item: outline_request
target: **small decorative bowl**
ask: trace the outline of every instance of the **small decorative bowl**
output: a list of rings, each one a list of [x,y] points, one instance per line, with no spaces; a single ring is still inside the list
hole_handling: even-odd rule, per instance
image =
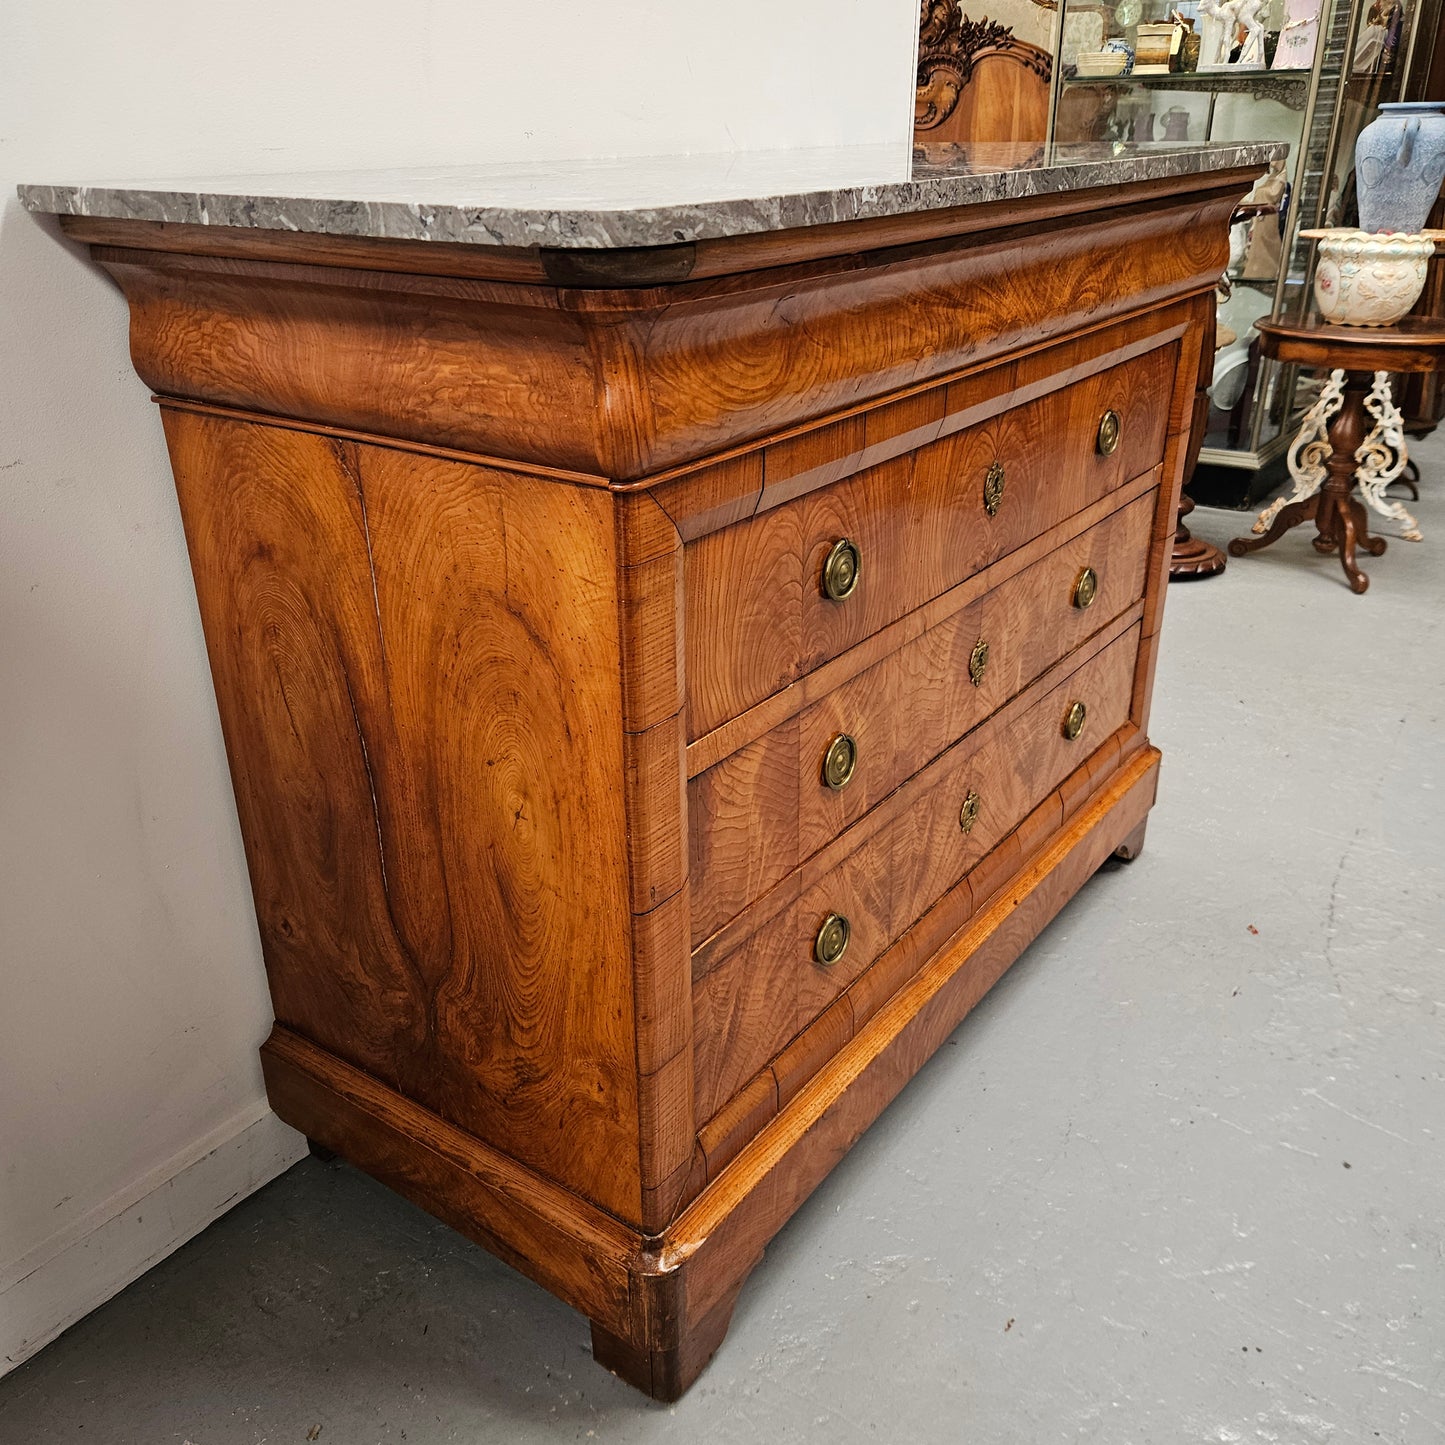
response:
[[[1112,77],[1123,73],[1130,61],[1127,53],[1111,50],[1083,51],[1078,54],[1076,62],[1078,75],[1086,77]]]
[[[1314,277],[1314,299],[1321,316],[1331,324],[1367,327],[1388,327],[1407,315],[1419,297],[1426,281],[1428,261],[1434,251],[1434,238],[1428,234],[1374,233],[1342,228],[1302,231],[1301,236],[1319,241],[1320,253]]]

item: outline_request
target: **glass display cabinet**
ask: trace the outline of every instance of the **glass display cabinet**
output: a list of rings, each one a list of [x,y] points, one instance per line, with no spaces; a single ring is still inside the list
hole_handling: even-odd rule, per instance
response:
[[[1440,22],[1441,0],[1118,0],[1113,4],[1059,0],[1056,56],[1051,86],[1050,135],[1058,141],[1180,142],[1282,140],[1290,144],[1290,155],[1252,194],[1256,213],[1235,226],[1228,284],[1221,292],[1211,410],[1194,489],[1197,499],[1249,506],[1277,480],[1268,464],[1283,456],[1297,411],[1311,399],[1292,369],[1261,357],[1253,322],[1262,316],[1295,317],[1308,309],[1314,248],[1298,234],[1311,226],[1353,224],[1353,141],[1381,101],[1398,98],[1418,35],[1431,36]]]

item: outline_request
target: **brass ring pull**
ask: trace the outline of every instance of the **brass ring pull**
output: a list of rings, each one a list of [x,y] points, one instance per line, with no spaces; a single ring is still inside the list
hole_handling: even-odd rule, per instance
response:
[[[970,833],[978,820],[980,809],[980,801],[979,794],[971,788],[967,793],[960,808],[959,825],[965,835]]]
[[[825,918],[817,934],[814,947],[814,959],[825,967],[835,964],[843,955],[848,945],[851,933],[849,921],[845,916],[830,912]]]
[[[987,641],[980,639],[976,644],[971,653],[968,665],[969,678],[973,686],[978,687],[981,683],[985,674],[988,662],[990,649]]]
[[[1077,739],[1083,730],[1086,722],[1087,711],[1084,702],[1075,700],[1069,707],[1065,713],[1062,726],[1063,736],[1070,741]]]
[[[1104,456],[1110,456],[1116,451],[1121,437],[1122,423],[1120,416],[1115,410],[1109,409],[1104,412],[1099,424],[1096,442],[1098,452]]]
[[[824,594],[834,601],[842,601],[852,594],[857,586],[861,570],[861,560],[858,548],[851,540],[845,538],[836,542],[829,553],[824,566],[822,585]]]
[[[1079,574],[1075,583],[1072,596],[1072,604],[1076,609],[1085,610],[1091,606],[1097,596],[1098,580],[1096,572],[1090,567],[1085,567]]]
[[[841,791],[851,780],[855,772],[858,751],[855,739],[846,733],[840,733],[832,739],[825,754],[822,771],[823,782],[833,791]]]
[[[983,500],[986,513],[989,517],[995,516],[1000,508],[1006,484],[1005,470],[1002,464],[996,460],[988,467],[983,488]]]

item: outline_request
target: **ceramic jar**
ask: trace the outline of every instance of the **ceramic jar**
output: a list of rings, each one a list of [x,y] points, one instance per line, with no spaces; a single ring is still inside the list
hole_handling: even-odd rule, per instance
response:
[[[1188,142],[1189,136],[1190,114],[1184,108],[1176,106],[1162,115],[1163,139],[1170,142]]]
[[[1323,318],[1332,324],[1369,327],[1390,326],[1407,314],[1423,290],[1429,260],[1435,245],[1429,236],[1405,234],[1373,234],[1357,230],[1328,230],[1302,233],[1319,239],[1320,253],[1314,277],[1314,301]]]
[[[1362,131],[1356,143],[1356,174],[1360,227],[1367,232],[1393,231],[1410,233],[1422,231],[1445,177],[1445,105],[1440,102],[1382,103],[1380,116]]]

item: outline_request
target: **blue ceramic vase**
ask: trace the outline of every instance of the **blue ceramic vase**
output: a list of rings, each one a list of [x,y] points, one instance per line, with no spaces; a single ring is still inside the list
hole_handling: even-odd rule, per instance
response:
[[[1382,103],[1380,116],[1362,131],[1356,143],[1356,176],[1360,229],[1369,232],[1420,232],[1445,180],[1445,106],[1440,102]]]

